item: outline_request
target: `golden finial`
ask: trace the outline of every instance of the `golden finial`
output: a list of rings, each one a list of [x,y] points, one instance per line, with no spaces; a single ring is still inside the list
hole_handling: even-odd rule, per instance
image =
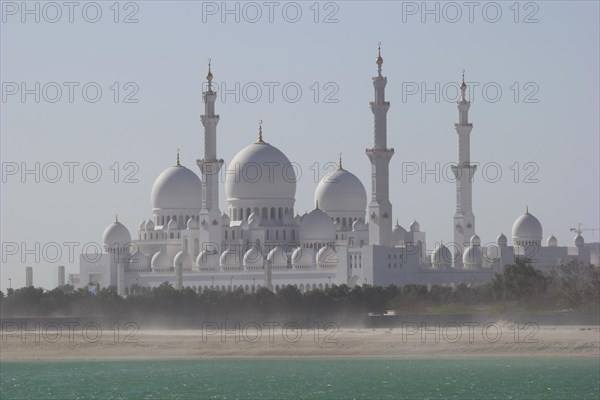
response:
[[[259,120],[259,126],[258,139],[256,143],[262,144],[266,143],[263,141],[262,132],[262,125],[263,121],[261,120]]]
[[[464,77],[465,70],[463,68],[462,73],[462,82],[460,88],[464,96],[464,94],[467,88],[467,86],[465,82]]]
[[[383,64],[383,58],[381,56],[381,42],[379,42],[378,45],[378,56],[376,60],[376,64],[380,66]]]
[[[180,161],[180,150],[178,147],[177,151],[176,160],[176,166],[181,166]]]
[[[317,199],[316,202],[316,209],[319,209],[319,203]]]
[[[340,151],[339,155],[339,159],[338,170],[343,170],[342,161],[342,154]]]
[[[208,62],[208,72],[206,76],[206,78],[208,82],[211,82],[213,78],[213,75],[211,71],[211,60],[209,57]]]

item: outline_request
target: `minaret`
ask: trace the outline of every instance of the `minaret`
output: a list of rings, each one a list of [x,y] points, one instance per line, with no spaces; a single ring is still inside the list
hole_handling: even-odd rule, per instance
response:
[[[461,88],[461,98],[458,103],[459,117],[459,122],[455,124],[455,128],[458,135],[458,165],[451,167],[456,179],[457,202],[454,220],[454,242],[458,249],[463,250],[469,246],[470,239],[475,233],[475,218],[472,209],[472,180],[477,166],[470,164],[470,135],[473,125],[468,122],[468,113],[470,106],[470,102],[466,100],[465,95],[467,87],[464,81],[464,71],[463,71]],[[461,265],[462,257],[455,259]]]
[[[389,163],[394,153],[394,149],[387,149],[387,114],[390,104],[385,99],[385,87],[388,79],[382,75],[383,58],[381,56],[379,45],[376,62],[378,69],[378,75],[372,78],[375,98],[370,104],[374,117],[374,148],[366,149],[366,153],[371,163],[372,169],[371,177],[372,181],[371,201],[369,205],[369,244],[391,246],[392,218],[392,208],[389,198]]]
[[[200,222],[203,229],[209,232],[209,237],[200,239],[220,244],[221,240],[221,212],[219,208],[219,172],[223,164],[223,159],[217,159],[216,147],[217,148],[216,128],[219,121],[219,115],[215,115],[215,107],[216,93],[213,89],[212,85],[213,75],[211,71],[211,63],[209,58],[208,71],[206,78],[208,84],[207,89],[203,94],[205,106],[205,114],[201,116],[201,120],[204,127],[204,158],[196,161],[202,173],[203,194],[200,215]]]

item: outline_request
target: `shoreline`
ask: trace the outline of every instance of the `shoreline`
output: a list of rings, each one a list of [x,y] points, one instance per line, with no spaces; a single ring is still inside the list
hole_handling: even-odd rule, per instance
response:
[[[243,329],[178,330],[104,331],[102,335],[97,332],[68,332],[49,331],[1,332],[0,349],[0,361],[119,361],[243,359],[395,359],[565,358],[600,358],[600,326],[542,326],[516,332],[508,324],[495,326],[449,327],[437,329],[427,328],[421,331],[418,327],[392,328],[347,328],[335,330],[312,329],[278,329],[260,330],[255,327]]]

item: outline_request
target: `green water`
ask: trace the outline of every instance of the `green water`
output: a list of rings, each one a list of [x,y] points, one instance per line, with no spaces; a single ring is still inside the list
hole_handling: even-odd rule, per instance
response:
[[[292,359],[288,360],[204,360],[180,361],[4,362],[0,364],[0,399],[181,399],[196,398],[219,399],[271,399],[294,398],[317,399],[400,399],[404,398],[457,399],[600,399],[600,361],[592,359],[499,359],[449,360]]]

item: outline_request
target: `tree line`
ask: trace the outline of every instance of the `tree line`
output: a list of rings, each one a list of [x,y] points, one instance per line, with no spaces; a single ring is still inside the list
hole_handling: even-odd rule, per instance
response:
[[[0,291],[0,316],[38,317],[47,316],[136,318],[140,317],[172,317],[201,318],[215,316],[238,316],[249,315],[266,317],[276,315],[300,315],[324,317],[363,315],[370,313],[383,313],[389,310],[407,314],[517,312],[539,312],[544,313],[562,310],[567,312],[598,313],[600,300],[600,271],[597,267],[574,261],[559,267],[548,273],[543,273],[533,267],[525,260],[518,260],[515,264],[506,266],[502,274],[497,274],[489,283],[473,286],[462,284],[455,286],[410,284],[400,287],[392,285],[386,287],[366,285],[350,287],[346,285],[334,285],[323,290],[317,289],[303,293],[294,285],[284,286],[275,293],[263,287],[251,294],[240,289],[229,291],[210,289],[197,293],[189,286],[177,291],[167,282],[151,289],[124,297],[118,295],[115,288],[103,288],[93,294],[86,288],[76,289],[68,285],[49,290],[31,287],[9,290],[6,295]]]

